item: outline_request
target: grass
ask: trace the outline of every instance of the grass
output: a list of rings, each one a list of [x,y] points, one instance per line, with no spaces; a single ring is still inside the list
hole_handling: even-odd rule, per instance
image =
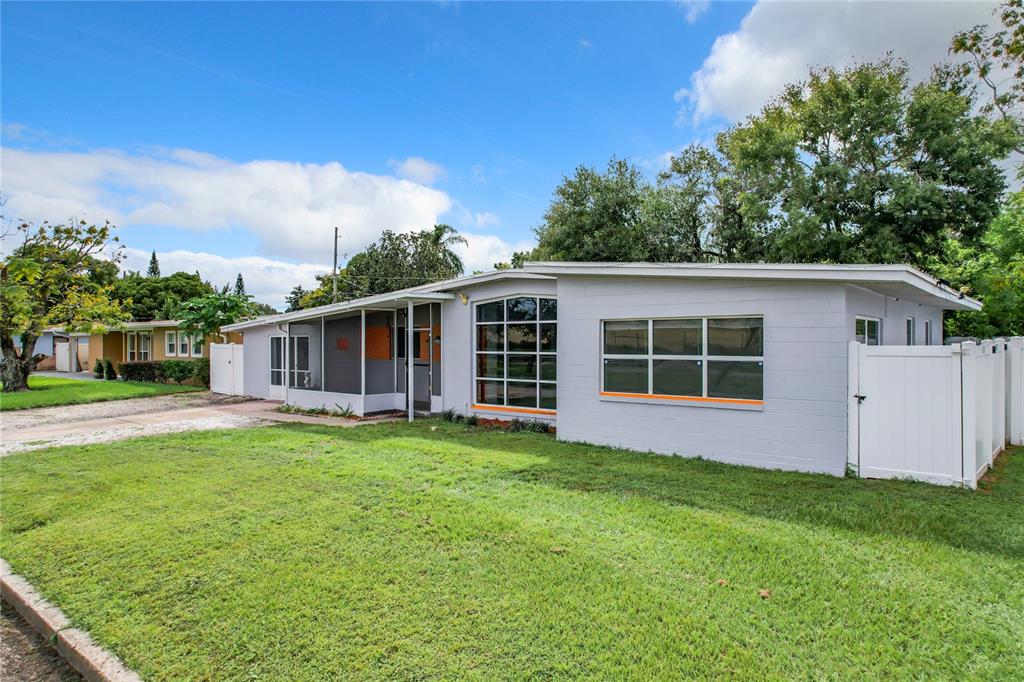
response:
[[[205,390],[199,387],[182,385],[116,381],[92,381],[39,376],[29,376],[29,392],[0,393],[0,411],[16,410],[39,407],[55,406],[88,403],[193,391]]]
[[[11,455],[2,461],[0,555],[146,679],[516,679],[531,678],[676,679],[690,677],[744,679],[1019,679],[1024,666],[1024,449],[1001,460],[993,483],[977,492],[892,481],[867,481],[765,471],[558,442],[548,435],[484,431],[433,420],[342,429],[291,424],[247,430],[200,432]]]

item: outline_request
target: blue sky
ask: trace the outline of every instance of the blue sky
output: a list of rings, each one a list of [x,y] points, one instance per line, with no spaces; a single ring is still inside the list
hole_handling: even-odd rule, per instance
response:
[[[4,3],[2,11],[3,183],[9,217],[58,220],[70,213],[116,222],[133,266],[152,248],[164,255],[165,269],[196,268],[216,283],[233,278],[232,268],[244,272],[258,298],[279,305],[286,290],[329,266],[331,226],[340,224],[346,236],[342,249],[352,254],[386,228],[428,227],[433,220],[449,222],[473,237],[464,260],[474,270],[529,244],[559,179],[580,164],[602,165],[612,154],[632,158],[654,175],[668,154],[756,110],[781,84],[805,75],[808,66],[901,50],[921,70],[942,56],[952,31],[986,20],[990,6],[953,2],[923,18],[916,7],[835,3],[825,6],[697,2],[673,3],[166,4]]]

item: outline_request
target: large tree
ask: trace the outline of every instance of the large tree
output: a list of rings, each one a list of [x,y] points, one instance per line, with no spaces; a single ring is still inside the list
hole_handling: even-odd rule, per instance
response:
[[[214,289],[208,282],[203,281],[198,273],[193,274],[177,272],[165,277],[144,277],[134,272],[130,272],[114,282],[114,296],[119,300],[123,301],[133,320],[144,321],[159,319],[173,319],[176,311],[182,303],[193,298],[213,293]]]
[[[973,245],[997,213],[1006,182],[996,162],[1006,156],[1017,141],[1013,128],[974,114],[971,93],[940,77],[911,87],[904,62],[888,59],[842,69],[825,68],[813,71],[807,81],[790,85],[757,115],[718,137],[718,144],[735,179],[740,210],[748,230],[765,236],[765,257],[775,261],[840,262],[898,262],[922,264],[926,254],[936,252],[948,235]]]
[[[70,220],[67,224],[33,226],[27,223],[20,224],[6,239],[19,243],[0,264],[0,348],[3,360],[0,370],[4,392],[27,390],[29,376],[43,356],[35,354],[35,343],[47,327],[58,326],[68,331],[95,332],[124,321],[128,318],[119,301],[112,298],[111,265],[120,259],[120,251],[115,248],[111,225],[96,226]],[[20,337],[17,345],[14,336]]]
[[[461,259],[453,249],[467,242],[452,226],[439,224],[428,230],[409,233],[396,233],[386,229],[377,241],[351,258],[338,275],[338,299],[343,300],[379,294],[456,277],[462,274],[464,267]],[[331,274],[317,276],[318,287],[306,293],[297,286],[288,298],[290,309],[294,304],[306,308],[332,303],[333,281]]]
[[[184,332],[206,338],[218,333],[221,327],[253,317],[258,313],[249,296],[228,292],[218,292],[196,297],[182,303],[177,312],[176,316],[180,322],[179,328]]]

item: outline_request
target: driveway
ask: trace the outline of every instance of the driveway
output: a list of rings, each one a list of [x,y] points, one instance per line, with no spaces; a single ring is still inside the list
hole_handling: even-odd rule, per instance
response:
[[[274,417],[263,418],[281,403],[223,396],[202,392],[23,410],[0,413],[0,456],[22,451],[62,445],[88,444],[146,435],[219,428],[240,428],[270,424]]]
[[[91,444],[141,436],[196,430],[243,428],[266,425],[276,422],[304,423],[324,426],[351,427],[363,424],[394,420],[390,418],[362,421],[275,412],[282,402],[219,395],[205,392],[177,394],[66,406],[27,409],[0,413],[0,457],[18,452],[57,446]]]

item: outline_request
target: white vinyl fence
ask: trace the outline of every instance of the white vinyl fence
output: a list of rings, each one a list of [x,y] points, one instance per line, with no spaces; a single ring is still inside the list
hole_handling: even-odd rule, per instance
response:
[[[878,478],[911,478],[940,484],[974,486],[1007,443],[1024,444],[1024,336],[942,346],[869,346],[851,341],[849,359],[849,406],[848,463],[860,476]]]
[[[239,344],[210,344],[210,387],[212,392],[227,395],[244,395],[243,346]]]

